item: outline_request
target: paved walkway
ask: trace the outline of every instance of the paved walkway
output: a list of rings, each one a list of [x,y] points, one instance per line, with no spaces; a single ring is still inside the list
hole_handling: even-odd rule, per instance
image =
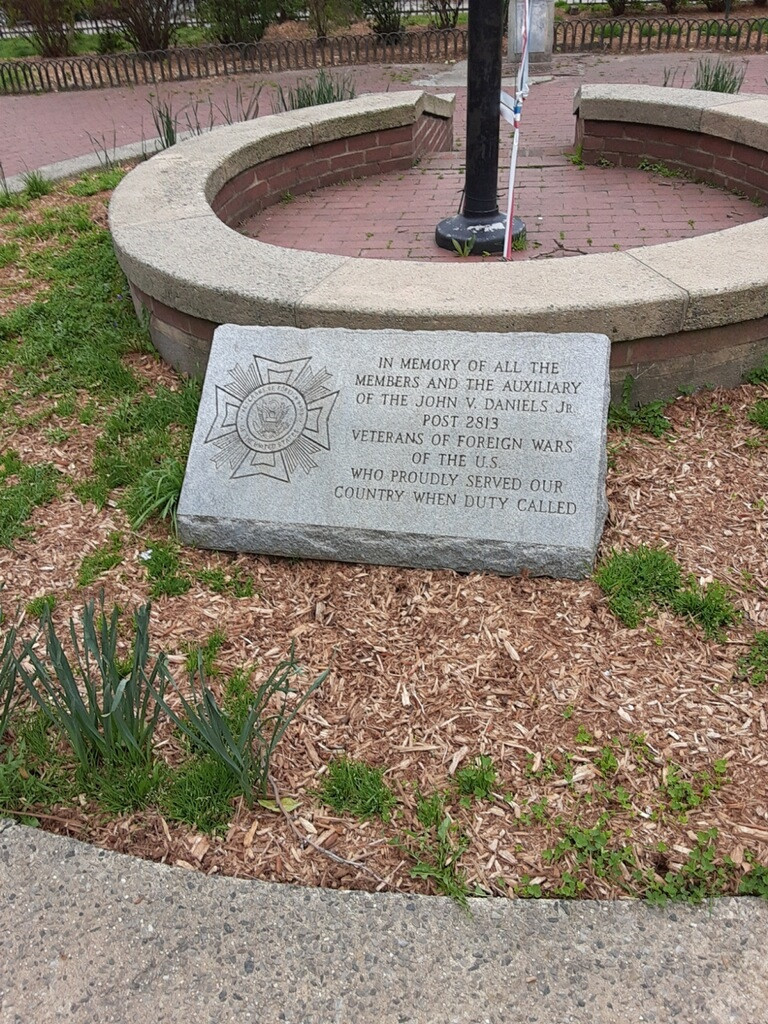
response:
[[[110,853],[21,826],[0,822],[0,1024],[130,1024],[145,1020],[165,1024],[565,1024],[766,1024],[768,1001],[765,950],[768,943],[768,902],[752,898],[722,899],[700,909],[677,905],[661,910],[636,902],[473,900],[471,917],[443,898],[316,890],[203,875]]]

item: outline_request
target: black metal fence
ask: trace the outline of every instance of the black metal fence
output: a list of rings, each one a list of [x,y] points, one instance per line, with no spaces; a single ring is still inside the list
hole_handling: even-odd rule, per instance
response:
[[[607,19],[559,21],[555,23],[554,52],[610,51],[615,52],[648,51],[670,51],[696,49],[708,49],[751,52],[767,51],[768,47],[768,17],[757,19],[703,20],[668,18],[651,19],[647,18],[605,20]]]
[[[184,48],[148,53],[122,53],[99,56],[84,56],[54,59],[0,61],[0,93],[15,94],[86,89],[123,85],[201,79],[246,72],[269,72],[379,63],[413,64],[457,60],[467,56],[467,32],[464,28],[451,30],[431,30],[390,35],[339,36],[330,38]]]

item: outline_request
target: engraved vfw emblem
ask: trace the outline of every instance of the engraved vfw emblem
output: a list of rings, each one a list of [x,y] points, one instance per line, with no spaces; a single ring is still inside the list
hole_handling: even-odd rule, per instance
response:
[[[311,357],[284,362],[279,362],[254,354],[253,361],[244,368],[238,364],[230,370],[228,384],[215,386],[216,415],[205,441],[216,449],[211,458],[218,468],[228,466],[231,479],[262,475],[290,483],[291,475],[301,467],[307,474],[318,465],[314,457],[322,450],[330,451],[329,418],[339,393],[328,390],[332,377],[325,368],[312,372]]]

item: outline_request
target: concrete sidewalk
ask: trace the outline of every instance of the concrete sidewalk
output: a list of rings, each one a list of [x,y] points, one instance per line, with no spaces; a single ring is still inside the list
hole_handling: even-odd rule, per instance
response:
[[[4,924],[0,948],[0,1023],[5,1024],[152,1022],[159,1024],[225,1024],[241,1022],[304,1024],[721,1024],[767,1024],[768,1002],[765,951],[768,946],[768,902],[747,898],[718,900],[699,909],[676,905],[660,910],[635,902],[473,900],[471,917],[444,898],[315,890],[198,874],[115,854],[9,822],[0,822],[0,902]]]

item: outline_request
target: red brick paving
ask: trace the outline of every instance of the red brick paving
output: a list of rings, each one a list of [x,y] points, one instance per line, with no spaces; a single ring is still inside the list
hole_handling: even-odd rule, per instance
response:
[[[581,82],[663,83],[665,70],[686,68],[689,82],[700,54],[662,54],[618,57],[583,55],[554,59],[553,80],[534,85],[524,109],[516,210],[526,223],[529,247],[515,258],[611,250],[701,234],[760,217],[764,211],[728,193],[687,182],[622,168],[575,167],[564,154],[572,149],[574,125],[571,96]],[[459,209],[463,179],[464,89],[447,85],[430,91],[457,92],[456,151],[425,159],[420,166],[400,173],[335,186],[270,208],[251,225],[251,232],[265,241],[344,254],[386,258],[455,259],[455,255],[436,248],[432,239],[436,222]],[[233,103],[236,86],[263,85],[261,113],[270,113],[275,87],[301,76],[285,73],[277,75],[74,93],[0,98],[0,160],[6,175],[93,151],[100,143],[121,145],[155,135],[149,98],[171,99],[183,123],[197,101],[199,119],[208,119],[209,101],[222,107],[226,97]],[[404,69],[390,66],[349,69],[359,92],[413,88],[404,78],[415,80],[446,70],[443,65]],[[764,92],[768,55],[749,56],[744,91]],[[510,131],[502,122],[502,164],[508,159]],[[499,201],[504,202],[506,175],[502,167]]]

